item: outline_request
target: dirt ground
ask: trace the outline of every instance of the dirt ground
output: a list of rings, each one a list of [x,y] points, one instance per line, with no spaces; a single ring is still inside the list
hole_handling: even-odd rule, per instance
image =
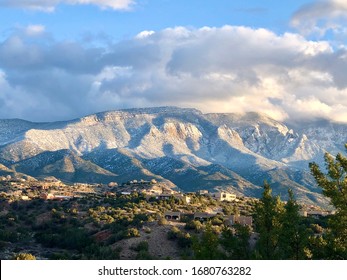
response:
[[[113,246],[114,248],[119,247],[123,248],[120,255],[121,259],[130,260],[136,258],[137,252],[130,247],[134,247],[142,241],[147,241],[149,246],[149,254],[158,259],[164,259],[168,258],[173,259],[179,259],[180,255],[176,242],[167,239],[167,234],[173,226],[181,228],[185,225],[182,223],[170,222],[166,225],[160,225],[156,222],[152,223],[148,223],[144,228],[140,230],[140,237],[136,237],[128,239],[125,239],[115,243]],[[150,232],[147,231],[150,229]]]

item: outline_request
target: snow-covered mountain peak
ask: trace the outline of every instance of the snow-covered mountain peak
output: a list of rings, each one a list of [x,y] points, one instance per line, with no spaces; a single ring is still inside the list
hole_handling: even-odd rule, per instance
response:
[[[305,125],[301,127],[288,125],[272,119],[265,115],[252,112],[241,114],[223,113],[204,114],[194,109],[183,109],[175,107],[159,107],[153,108],[131,109],[103,112],[68,121],[45,123],[34,123],[21,120],[0,120],[0,164],[4,164],[11,172],[18,171],[32,176],[43,175],[58,175],[67,178],[81,178],[71,174],[80,172],[88,178],[107,180],[113,176],[130,179],[131,175],[157,178],[186,186],[197,184],[196,178],[205,178],[202,182],[208,181],[210,186],[223,184],[217,180],[240,176],[235,184],[240,184],[244,187],[262,184],[264,179],[268,179],[271,183],[300,188],[302,183],[307,187],[312,187],[312,179],[307,179],[308,161],[322,161],[325,150],[333,154],[344,149],[344,144],[347,140],[347,125],[330,123]],[[88,176],[93,168],[98,175]],[[59,172],[59,167],[71,173],[67,177],[67,172]],[[60,151],[69,151],[70,155],[62,155]],[[224,181],[230,188],[230,181]],[[293,171],[302,173],[293,175]]]

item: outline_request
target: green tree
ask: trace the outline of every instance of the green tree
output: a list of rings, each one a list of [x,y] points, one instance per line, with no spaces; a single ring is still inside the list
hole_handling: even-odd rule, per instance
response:
[[[262,196],[260,200],[257,204],[255,208],[255,224],[256,230],[259,234],[259,239],[257,243],[257,249],[258,257],[262,259],[277,259],[280,257],[278,245],[279,245],[279,236],[281,232],[281,217],[283,213],[283,203],[279,197],[272,197],[272,190],[269,184],[266,181],[264,184],[264,190]]]
[[[286,259],[294,259],[298,260],[307,258],[309,253],[307,248],[309,235],[308,230],[302,221],[302,218],[299,213],[299,206],[294,198],[294,194],[290,188],[288,191],[289,198],[287,202],[284,207],[284,211],[282,217],[282,225],[280,233],[279,242],[279,249],[281,252],[281,258]]]
[[[213,231],[212,227],[210,223],[208,223],[205,230],[200,238],[197,237],[193,239],[193,245],[192,245],[195,257],[195,259],[202,260],[207,260],[220,259],[222,255],[218,247],[219,245],[219,239],[217,234],[213,232]]]
[[[310,163],[309,165],[311,172],[317,183],[322,189],[323,194],[330,199],[331,203],[336,210],[336,214],[329,216],[328,223],[329,230],[326,236],[327,244],[327,258],[340,259],[347,259],[347,158],[342,155],[339,152],[335,158],[326,152],[324,158],[327,172],[324,174],[316,163]],[[345,146],[347,150],[347,144]]]
[[[251,250],[249,241],[251,233],[249,227],[237,224],[232,228],[234,229],[228,228],[224,228],[220,239],[220,243],[224,250],[226,259],[234,259],[243,260],[250,259],[251,255]]]

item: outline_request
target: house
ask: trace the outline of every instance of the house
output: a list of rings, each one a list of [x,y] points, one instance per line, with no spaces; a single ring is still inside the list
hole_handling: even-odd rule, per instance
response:
[[[118,183],[114,182],[110,182],[109,184],[108,182],[108,187],[113,188],[113,187],[117,187],[118,185]]]
[[[187,204],[189,204],[191,200],[191,197],[189,196],[184,195],[179,193],[177,194],[170,194],[164,193],[162,194],[154,194],[147,197],[153,197],[158,200],[170,200],[170,198],[174,198],[182,201],[186,203]]]
[[[236,199],[236,195],[235,194],[231,194],[226,192],[217,192],[213,193],[210,193],[209,196],[218,201],[229,201],[229,202],[234,200]]]
[[[171,194],[158,194],[160,195],[156,195],[155,198],[159,200],[168,200],[172,197],[174,196]]]
[[[317,219],[328,216],[329,215],[331,215],[331,213],[327,211],[303,211],[302,215],[305,217],[311,217]]]
[[[50,188],[50,185],[46,184],[44,185],[38,186],[38,188],[42,190],[46,190]]]
[[[50,193],[43,193],[40,195],[40,199],[41,198],[45,200],[50,200],[54,199],[55,195],[54,197],[54,194]]]
[[[202,222],[207,221],[212,218],[216,216],[216,214],[214,214],[203,212],[196,212],[194,215],[194,220],[198,220]]]
[[[179,221],[181,218],[181,212],[173,212],[167,211],[169,212],[165,212],[164,215],[165,219],[170,220],[174,220]]]
[[[239,224],[244,226],[248,226],[252,227],[253,221],[252,217],[251,216],[237,215],[229,215],[231,216],[227,216],[225,221],[226,225],[232,226],[236,224]]]
[[[112,192],[108,192],[110,191],[106,192],[105,193],[104,192],[105,196],[109,197],[113,197],[117,195],[116,194]]]
[[[208,195],[209,191],[208,193],[208,190],[200,190],[199,189],[198,194],[203,195]]]
[[[72,199],[74,197],[72,196],[61,195],[57,195],[50,193],[43,193],[40,195],[40,199],[41,198],[45,200],[57,200],[59,201]]]
[[[122,191],[120,194],[123,195],[131,195],[131,192]]]
[[[187,204],[189,204],[191,201],[191,197],[186,195],[180,194],[177,194],[173,195],[174,197],[186,203]]]
[[[60,201],[64,200],[68,200],[73,198],[73,196],[58,195],[55,195],[53,199],[56,200],[60,200]]]

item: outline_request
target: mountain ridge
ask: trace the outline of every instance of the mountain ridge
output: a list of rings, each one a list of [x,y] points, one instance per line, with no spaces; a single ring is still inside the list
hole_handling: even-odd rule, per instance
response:
[[[12,170],[34,176],[53,176],[64,180],[73,181],[86,179],[94,181],[99,179],[103,184],[110,180],[118,181],[122,180],[155,178],[185,191],[200,189],[232,189],[236,192],[259,197],[260,186],[265,178],[275,185],[274,193],[286,197],[285,190],[292,187],[300,200],[320,204],[324,200],[315,185],[313,178],[308,175],[308,162],[315,161],[322,164],[324,152],[341,152],[344,146],[338,147],[343,141],[347,142],[347,125],[333,123],[329,122],[322,126],[313,122],[302,127],[294,126],[274,120],[263,114],[252,112],[243,114],[225,113],[213,113],[205,114],[196,109],[173,107],[156,107],[152,108],[137,108],[102,112],[67,121],[34,123],[23,120],[0,120],[0,163]],[[61,157],[62,151],[68,152],[69,156]],[[62,174],[58,172],[65,169],[72,171]],[[53,158],[48,165],[49,157]],[[144,178],[130,178],[136,176]],[[41,161],[40,156],[46,159]]]

